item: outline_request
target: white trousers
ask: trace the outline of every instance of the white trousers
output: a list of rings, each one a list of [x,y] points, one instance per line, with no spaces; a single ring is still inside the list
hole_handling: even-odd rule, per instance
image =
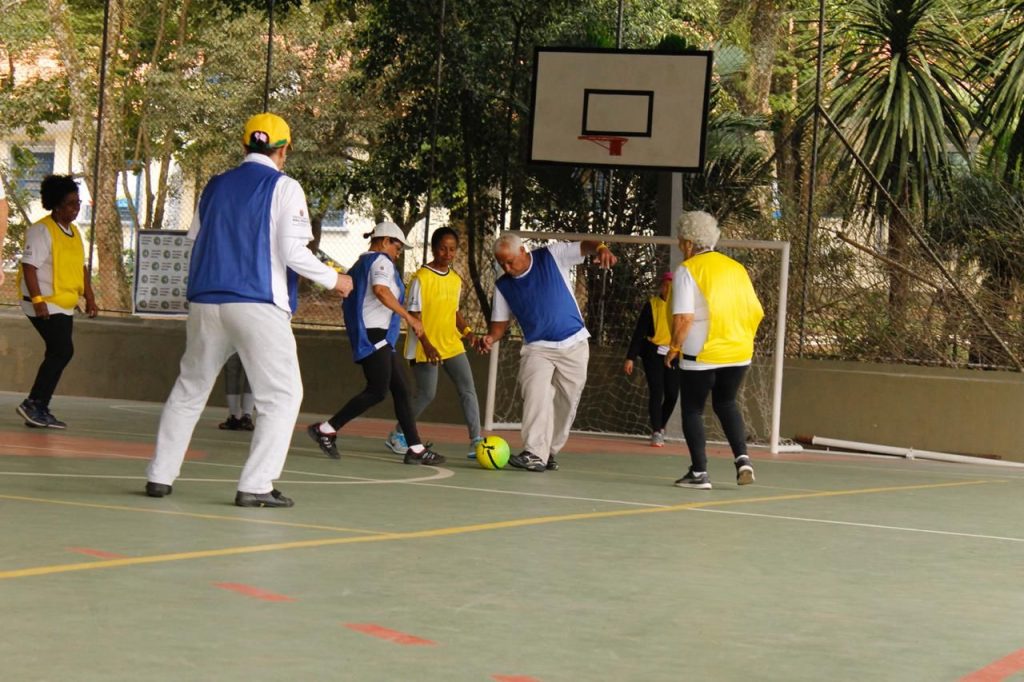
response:
[[[248,458],[241,473],[238,491],[261,494],[271,491],[284,466],[300,407],[303,393],[295,342],[288,313],[271,304],[251,303],[210,304],[192,303],[189,308],[186,349],[180,363],[180,374],[162,411],[154,456],[147,468],[147,480],[171,486],[178,476],[194,429],[222,367],[231,354],[237,352],[241,359],[253,392],[258,415]]]
[[[585,340],[573,346],[559,349],[526,345],[522,347],[518,379],[524,401],[521,432],[524,449],[546,461],[549,457],[558,453],[568,440],[569,434],[586,380],[589,357],[589,343]]]

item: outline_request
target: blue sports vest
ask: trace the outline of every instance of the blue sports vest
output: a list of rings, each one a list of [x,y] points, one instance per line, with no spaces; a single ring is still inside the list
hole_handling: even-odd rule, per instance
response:
[[[378,257],[389,257],[382,252],[369,252],[361,255],[354,266],[347,273],[353,279],[353,291],[341,302],[346,328],[352,349],[354,361],[358,362],[374,353],[378,348],[368,340],[363,319],[363,304],[367,290],[371,288],[370,275],[372,265]],[[393,313],[385,338],[393,350],[396,346],[400,331],[400,318]],[[395,279],[399,292],[398,298],[399,304],[404,304],[405,287],[396,268]]]
[[[533,266],[525,276],[517,278],[504,274],[496,282],[496,286],[506,300],[522,329],[527,343],[538,341],[558,342],[567,339],[585,327],[577,305],[564,280],[553,257],[546,247],[531,251]]]
[[[191,254],[187,298],[191,302],[208,303],[257,302],[273,304],[272,273],[270,235],[270,210],[274,189],[283,173],[257,162],[246,162],[235,168],[212,178],[204,190],[199,204],[200,230]],[[294,312],[297,302],[297,274],[289,270],[287,276],[290,308]]]

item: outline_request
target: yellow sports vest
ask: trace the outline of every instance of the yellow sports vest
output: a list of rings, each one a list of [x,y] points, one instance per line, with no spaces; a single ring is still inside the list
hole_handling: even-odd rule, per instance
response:
[[[709,251],[692,257],[683,263],[693,278],[707,302],[709,313],[709,327],[707,339],[697,358],[698,362],[713,364],[727,364],[748,361],[753,357],[753,344],[757,328],[764,314],[746,269],[738,262],[720,253]]]
[[[426,336],[439,353],[442,360],[464,354],[465,350],[457,324],[456,318],[461,290],[462,280],[454,270],[450,269],[447,274],[441,275],[424,265],[415,274],[413,278],[419,282],[421,309],[420,314]],[[426,362],[426,357],[420,344],[416,344],[415,358],[417,362]],[[406,343],[415,343],[415,337],[407,336]]]
[[[668,346],[671,342],[671,324],[668,301],[661,299],[659,295],[650,299],[650,303],[654,324],[654,334],[647,338],[651,343],[658,346]]]
[[[71,309],[77,306],[81,297],[84,293],[84,248],[79,230],[73,223],[69,226],[72,232],[71,237],[63,232],[50,215],[38,221],[47,228],[51,241],[51,256],[53,271],[53,280],[54,294],[44,297],[45,301],[66,309]],[[17,285],[20,288],[23,275],[23,268],[18,268]]]

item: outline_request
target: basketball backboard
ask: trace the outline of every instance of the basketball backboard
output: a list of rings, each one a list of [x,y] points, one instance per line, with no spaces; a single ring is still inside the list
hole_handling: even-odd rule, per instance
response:
[[[704,145],[712,55],[709,51],[668,52],[649,50],[634,50],[558,48],[536,48],[535,55],[529,162],[536,163],[642,168],[678,171],[702,171],[704,163]]]

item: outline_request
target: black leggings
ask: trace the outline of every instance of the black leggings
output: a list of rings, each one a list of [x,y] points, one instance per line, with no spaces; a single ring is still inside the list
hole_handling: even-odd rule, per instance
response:
[[[65,314],[51,314],[48,318],[34,317],[29,318],[33,326],[43,339],[45,344],[45,354],[28,398],[44,406],[48,406],[65,368],[73,357],[74,350],[72,340],[73,316]]]
[[[690,453],[693,470],[699,472],[707,472],[706,441],[703,419],[704,406],[709,393],[711,393],[713,410],[717,416],[735,457],[747,455],[745,426],[736,398],[748,366],[732,366],[708,370],[681,370],[680,390],[684,436]]]
[[[646,342],[641,352],[641,358],[649,391],[649,413],[651,426],[653,431],[664,430],[675,408],[679,395],[679,370],[674,367],[666,367],[664,362],[665,356],[657,354],[657,346]]]
[[[367,383],[363,391],[352,398],[332,417],[328,421],[333,428],[339,430],[350,421],[384,400],[389,389],[393,399],[395,415],[409,445],[421,444],[412,407],[407,381],[401,359],[389,343],[359,362],[362,367]],[[385,330],[367,329],[367,337],[374,343],[384,338]]]

